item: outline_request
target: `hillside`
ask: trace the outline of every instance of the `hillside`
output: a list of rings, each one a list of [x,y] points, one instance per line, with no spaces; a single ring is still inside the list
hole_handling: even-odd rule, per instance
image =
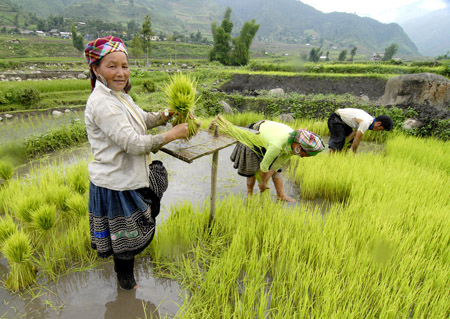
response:
[[[140,25],[146,14],[150,14],[152,21],[152,27],[155,32],[161,31],[169,35],[175,31],[188,35],[193,32],[200,31],[204,34],[210,36],[211,32],[211,24],[214,20],[220,23],[227,5],[232,8],[232,19],[235,25],[233,32],[238,33],[243,22],[253,19],[261,26],[254,41],[269,41],[308,45],[317,47],[322,45],[325,52],[335,47],[335,50],[350,49],[356,45],[359,51],[368,54],[375,52],[383,53],[385,48],[395,42],[399,45],[399,54],[408,55],[419,55],[417,48],[398,24],[384,24],[369,18],[362,18],[353,14],[339,13],[335,12],[326,14],[296,0],[144,0],[8,0],[20,6],[23,11],[34,12],[39,16],[46,17],[50,15],[61,15],[80,21],[108,17],[108,22],[120,22],[124,24],[130,21],[135,21]]]
[[[214,0],[222,6],[231,6],[235,15],[244,21],[253,19],[262,24],[257,36],[271,37],[277,39],[290,36],[306,43],[306,39],[313,45],[315,37],[318,44],[322,38],[332,45],[346,47],[358,46],[367,50],[383,52],[386,47],[395,42],[399,45],[399,53],[417,55],[419,54],[417,48],[398,24],[384,24],[370,18],[363,18],[353,14],[335,12],[331,13],[323,13],[297,0],[248,0],[244,1],[238,0]]]
[[[403,23],[402,26],[409,36],[416,44],[420,53],[428,56],[432,56],[436,57],[450,51],[450,37],[448,33],[450,29],[450,9],[443,9],[432,12],[424,16]]]

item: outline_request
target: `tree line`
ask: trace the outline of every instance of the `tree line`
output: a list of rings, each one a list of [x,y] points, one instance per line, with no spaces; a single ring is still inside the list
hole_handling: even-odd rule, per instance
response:
[[[224,17],[220,26],[215,22],[212,23],[213,46],[209,54],[209,61],[218,61],[224,65],[247,65],[250,59],[250,47],[260,25],[256,23],[254,19],[250,21],[245,22],[238,37],[231,37],[233,26],[231,19],[231,8],[227,6]],[[144,54],[147,61],[151,54],[152,48],[151,41],[154,34],[150,16],[147,14],[141,28],[133,36],[128,44],[131,54],[136,57]],[[84,50],[83,38],[78,33],[73,24],[71,25],[73,45],[80,51]],[[195,36],[192,32],[190,39],[194,42],[203,42],[202,36],[199,30]]]
[[[377,53],[378,58],[382,61],[390,61],[397,52],[399,47],[397,43],[393,43],[385,49],[384,55],[381,56]],[[353,61],[355,55],[356,55],[357,48],[355,45],[350,52],[350,56],[347,60],[348,51],[346,49],[341,51],[338,57],[338,61]],[[317,48],[312,48],[309,53],[308,61],[313,62],[318,62],[323,54],[322,47]],[[329,61],[329,52],[328,50],[325,57],[325,61]]]

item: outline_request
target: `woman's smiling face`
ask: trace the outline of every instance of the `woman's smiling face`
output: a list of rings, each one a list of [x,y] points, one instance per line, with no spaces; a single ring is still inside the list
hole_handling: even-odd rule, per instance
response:
[[[123,52],[112,52],[103,57],[100,62],[98,66],[94,65],[93,70],[96,76],[99,74],[104,77],[106,81],[109,88],[115,91],[120,91],[124,89],[128,81],[130,74],[127,55]]]

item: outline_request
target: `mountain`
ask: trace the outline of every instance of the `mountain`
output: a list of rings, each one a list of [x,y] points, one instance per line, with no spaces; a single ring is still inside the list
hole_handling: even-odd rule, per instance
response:
[[[221,7],[230,6],[237,17],[245,21],[255,18],[256,22],[261,24],[258,36],[272,37],[279,38],[286,34],[294,37],[307,36],[320,37],[332,43],[347,47],[356,46],[383,53],[385,48],[394,43],[399,44],[399,53],[406,54],[419,55],[417,48],[400,26],[394,23],[384,24],[370,18],[365,18],[352,14],[336,12],[326,13],[319,11],[308,5],[296,0],[215,0]]]
[[[233,31],[237,34],[244,22],[253,19],[261,26],[254,40],[304,44],[308,43],[317,47],[321,45],[330,47],[345,48],[351,48],[357,46],[359,52],[376,52],[383,53],[385,48],[394,42],[399,45],[399,54],[412,55],[419,55],[417,48],[398,24],[384,24],[369,18],[363,18],[353,14],[335,12],[331,13],[324,13],[296,0],[8,0],[22,7],[24,11],[35,12],[38,16],[45,17],[51,14],[74,18],[80,21],[91,19],[101,19],[113,22],[121,22],[125,23],[133,20],[141,24],[146,14],[150,14],[153,31],[162,31],[167,34],[177,31],[188,35],[193,32],[200,31],[204,34],[211,34],[211,25],[214,20],[220,24],[227,5],[232,9]]]
[[[450,8],[445,9],[437,10],[423,16],[402,23],[402,26],[411,39],[415,42],[421,54],[436,57],[450,51],[450,37],[449,33],[450,27]]]

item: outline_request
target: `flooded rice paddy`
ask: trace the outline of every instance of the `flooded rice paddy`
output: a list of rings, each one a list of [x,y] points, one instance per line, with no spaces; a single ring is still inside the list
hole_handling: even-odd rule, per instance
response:
[[[5,119],[0,122],[0,145],[12,142],[19,142],[33,135],[39,135],[53,129],[68,125],[75,121],[84,119],[84,111],[71,111],[66,113],[62,113],[61,116],[56,117],[49,113],[43,113],[27,117],[22,117],[16,116],[9,120]]]
[[[170,318],[174,316],[183,302],[183,289],[174,281],[155,277],[152,273],[151,260],[137,256],[136,265],[136,277],[139,287],[136,291],[124,291],[118,288],[112,263],[110,259],[95,268],[76,272],[63,276],[57,282],[20,294],[12,294],[0,287],[0,318],[68,319],[77,318],[152,318],[165,317]],[[169,186],[162,200],[161,211],[156,223],[161,223],[170,213],[170,207],[188,200],[194,207],[200,206],[210,199],[211,187],[211,175],[212,155],[205,156],[189,164],[162,152],[152,155],[153,160],[162,160],[169,173]],[[219,158],[217,182],[217,201],[231,193],[246,197],[246,186],[245,179],[237,174],[229,159],[233,146],[219,151]],[[58,164],[71,164],[81,160],[91,159],[89,144],[78,147],[51,155],[18,168],[18,175],[24,178],[34,170],[42,166]],[[300,198],[300,190],[288,177],[284,171],[285,190],[288,195],[297,199],[297,203],[290,203],[286,205],[305,205],[315,207],[319,206],[323,214],[331,204],[320,200],[314,201],[305,201]],[[383,146],[372,143],[362,143],[360,151],[380,151]],[[5,259],[0,259],[0,278],[4,278],[9,270]],[[274,187],[271,183],[271,196],[276,199]]]

